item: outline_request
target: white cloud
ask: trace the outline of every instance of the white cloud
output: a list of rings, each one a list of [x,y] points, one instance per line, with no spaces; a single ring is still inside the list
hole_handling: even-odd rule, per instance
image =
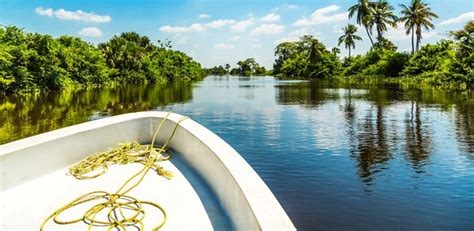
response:
[[[397,41],[407,40],[411,39],[411,35],[409,33],[407,36],[406,31],[406,30],[403,23],[397,23],[397,27],[395,28],[389,26],[387,29],[387,31],[384,36],[388,39],[390,40]],[[436,32],[432,31],[430,32],[423,32],[422,34],[422,38],[424,39],[428,39],[438,35],[438,33]]]
[[[275,7],[270,11],[274,12],[279,11],[281,9],[287,8],[288,9],[295,9],[299,8],[298,5],[290,4],[282,4],[279,6]]]
[[[237,22],[231,26],[231,29],[236,32],[241,32],[245,31],[248,27],[252,26],[254,22],[254,18],[250,18],[240,21]]]
[[[79,34],[85,36],[96,37],[100,37],[104,34],[103,33],[99,28],[95,27],[86,27],[79,31]]]
[[[36,12],[41,15],[45,16],[52,17],[54,12],[53,11],[51,8],[45,9],[41,8],[43,7],[39,7],[35,9]]]
[[[465,22],[470,20],[474,20],[474,11],[472,11],[470,12],[464,13],[456,17],[452,18],[446,20],[441,22],[439,25],[444,25],[455,24]]]
[[[190,26],[186,27],[175,27],[167,25],[165,26],[160,27],[159,30],[166,33],[177,33],[196,32],[201,32],[206,30],[206,29],[202,24],[198,23],[195,23]]]
[[[304,28],[297,29],[292,31],[288,33],[289,37],[299,37],[304,35],[308,35],[312,34],[312,32],[309,27],[302,27]]]
[[[234,36],[228,39],[230,41],[236,41],[240,40],[240,36]]]
[[[321,33],[315,31],[309,27],[303,27],[289,32],[286,37],[283,37],[274,41],[274,44],[277,45],[284,42],[292,42],[299,41],[300,37],[304,36],[305,35],[314,35],[312,36],[320,35]]]
[[[343,33],[343,26],[340,25],[340,24],[336,24],[332,26],[332,28],[333,32],[339,34]],[[358,27],[356,24],[355,26],[358,28]]]
[[[281,33],[285,30],[285,26],[277,24],[263,24],[261,25],[250,32],[250,35],[254,35],[254,36],[258,35],[262,35],[277,34]]]
[[[220,20],[216,20],[209,23],[205,24],[206,27],[213,28],[219,28],[227,25],[231,25],[235,23],[235,21],[234,20],[224,19],[218,19]]]
[[[274,13],[271,13],[261,18],[260,21],[265,22],[274,22],[279,21],[280,17],[278,14]]]
[[[195,23],[190,26],[172,26],[168,25],[160,27],[159,30],[166,33],[179,33],[196,32],[200,32],[204,31],[208,28],[213,29],[220,28],[222,27],[231,25],[231,29],[232,29],[239,32],[244,30],[253,23],[253,17],[252,19],[248,19],[243,21],[237,22],[235,20],[229,19],[220,19],[204,24],[199,23]]]
[[[62,9],[56,10],[50,9],[52,8],[45,9],[41,7],[39,7],[34,10],[39,14],[39,15],[58,18],[62,20],[72,20],[88,22],[106,23],[111,21],[111,17],[108,15],[98,15],[93,12],[87,13],[89,12],[84,12],[80,10],[74,11],[69,11]]]
[[[299,40],[299,37],[293,36],[287,36],[289,37],[284,37],[276,40],[275,39],[274,44],[277,45],[284,42],[295,42]]]
[[[406,30],[403,23],[397,23],[397,27],[395,28],[388,26],[387,29],[385,36],[387,39],[395,41],[399,41],[409,39],[412,37],[408,35],[406,35]]]
[[[290,9],[295,9],[299,7],[296,5],[290,4],[286,6]]]
[[[252,45],[252,48],[261,48],[262,46],[262,44],[256,44]]]
[[[202,18],[211,18],[211,16],[207,14],[201,14],[197,17]]]
[[[430,32],[422,33],[422,38],[425,39],[429,39],[439,35],[440,34],[434,31],[432,31]]]
[[[218,49],[225,50],[233,49],[234,47],[234,45],[221,43],[217,43],[219,44],[215,44],[214,48]]]
[[[187,44],[189,40],[189,36],[185,35],[187,34],[180,33],[178,33],[173,36],[173,40],[177,43],[175,44]]]
[[[293,24],[296,26],[307,26],[319,24],[329,23],[333,22],[344,21],[348,19],[348,14],[347,12],[339,13],[335,13],[335,12],[339,10],[341,6],[334,5],[330,5],[330,6],[318,9],[313,12],[310,17],[302,18],[298,20]],[[335,14],[328,15],[330,14],[330,13],[334,13]]]

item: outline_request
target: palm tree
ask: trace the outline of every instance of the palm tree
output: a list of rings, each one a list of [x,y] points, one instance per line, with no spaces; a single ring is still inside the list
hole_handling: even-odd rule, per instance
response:
[[[342,30],[344,30],[344,34],[338,39],[338,45],[341,45],[343,42],[345,46],[345,48],[349,50],[349,57],[348,55],[349,59],[351,55],[351,48],[354,48],[355,50],[355,41],[357,40],[361,40],[363,39],[359,36],[355,34],[357,32],[357,28],[355,25],[349,24]]]
[[[412,0],[412,2],[407,6],[403,4],[399,4],[402,8],[402,17],[399,18],[399,21],[404,22],[404,26],[406,30],[407,35],[411,33],[412,37],[412,55],[416,51],[418,51],[422,36],[421,32],[423,27],[427,30],[435,28],[434,24],[430,23],[433,18],[438,18],[438,15],[432,12],[430,8],[427,3],[422,2],[422,0]],[[416,33],[416,50],[415,45],[414,39]]]
[[[356,4],[352,6],[348,9],[349,13],[348,17],[351,18],[356,14],[357,14],[356,19],[357,24],[359,25],[363,25],[365,28],[368,36],[372,45],[374,44],[371,36],[371,32],[369,29],[369,18],[372,14],[372,10],[368,1],[369,0],[358,0],[358,4]]]
[[[383,33],[388,30],[387,29],[387,24],[393,27],[396,27],[397,16],[393,13],[393,7],[389,5],[388,1],[383,0],[379,0],[378,2],[371,3],[370,6],[372,9],[372,13],[373,14],[368,17],[368,24],[370,29],[375,25],[377,33],[377,38],[378,42],[381,42],[383,37]]]

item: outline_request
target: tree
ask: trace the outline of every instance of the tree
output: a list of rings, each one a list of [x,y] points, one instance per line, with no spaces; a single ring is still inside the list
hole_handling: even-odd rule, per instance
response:
[[[239,71],[239,74],[242,75],[247,76],[254,75],[257,68],[259,68],[259,64],[256,62],[254,58],[248,58],[248,59],[241,61],[240,61],[237,63]]]
[[[423,74],[434,73],[438,74],[443,73],[447,73],[450,71],[452,63],[455,62],[455,53],[453,47],[453,41],[443,40],[435,44],[429,44],[422,47],[420,51],[411,56],[407,64],[402,73],[402,75],[406,76],[410,76]]]
[[[294,57],[299,51],[298,44],[294,42],[284,42],[282,43],[281,43],[276,46],[274,54],[277,58],[274,63],[273,68],[275,73],[280,73],[283,65],[285,61]]]
[[[219,75],[217,76],[226,75],[228,74],[228,71],[221,65],[217,66],[216,66],[209,68],[205,68],[204,70],[206,73],[206,75]]]
[[[374,26],[375,26],[377,33],[377,41],[381,41],[383,38],[383,33],[388,30],[387,29],[387,25],[389,25],[393,27],[396,27],[397,16],[393,13],[393,7],[389,5],[388,1],[382,0],[377,1],[379,2],[372,3],[369,5],[372,9],[372,14],[368,16],[368,24],[370,29]]]
[[[461,30],[455,31],[450,32],[450,34],[455,40],[459,42],[458,44],[459,44],[458,48],[459,50],[467,53],[468,52],[472,52],[474,48],[474,35],[473,37],[474,29],[474,20],[470,20],[472,21],[467,22]]]
[[[461,74],[464,79],[465,77],[468,84],[474,85],[474,35],[473,37],[474,31],[474,21],[468,21],[461,30],[455,31],[450,32],[450,34],[455,40],[456,61],[453,65],[453,72]]]
[[[231,66],[227,63],[225,65],[225,69],[227,73],[228,74],[230,70]]]
[[[407,35],[411,33],[412,37],[412,54],[419,49],[419,45],[421,41],[422,37],[422,26],[427,30],[431,29],[435,29],[435,26],[430,21],[439,16],[432,12],[431,9],[427,3],[422,2],[422,0],[413,0],[409,5],[399,4],[402,8],[401,12],[402,16],[397,21],[404,22],[404,26],[406,30]],[[416,50],[415,47],[415,37],[414,39],[416,33]]]
[[[134,32],[121,33],[119,36],[113,36],[113,38],[107,42],[99,44],[99,48],[104,54],[108,66],[114,70],[112,77],[116,79],[128,82],[145,82],[146,80],[144,74],[143,59],[152,52],[156,48],[146,36],[141,36]]]
[[[379,50],[381,49],[395,52],[396,50],[397,52],[398,47],[389,40],[385,38],[383,38],[379,41],[377,41],[371,49],[372,50]]]
[[[311,78],[321,78],[330,77],[336,74],[340,68],[340,62],[336,55],[328,50],[326,48],[322,43],[312,36],[306,35],[301,37],[299,41],[295,42],[285,42],[278,45],[275,49],[275,54],[277,57],[274,64],[273,74],[288,77]]]
[[[354,33],[358,32],[357,31],[357,27],[351,24],[349,24],[343,29],[344,33],[338,40],[338,45],[341,45],[343,42],[345,47],[349,52],[349,59],[351,55],[351,48],[355,49],[355,41],[358,40],[362,40],[362,38]]]
[[[370,4],[368,0],[358,0],[358,4],[356,4],[352,6],[348,9],[349,13],[348,17],[351,18],[356,14],[356,21],[358,25],[361,25],[365,27],[367,34],[372,45],[374,44],[373,40],[372,40],[370,28],[369,23],[370,16],[372,15],[372,10],[370,6]]]
[[[159,41],[160,47],[154,46],[146,36],[141,36],[134,32],[123,33],[102,44],[97,47],[76,37],[64,36],[57,38],[36,33],[27,33],[17,27],[11,26],[6,27],[0,26],[0,91],[8,93],[63,89],[77,85],[101,84],[113,81],[120,82],[162,82],[178,80],[188,80],[199,79],[203,77],[202,67],[190,57],[181,52],[171,50],[171,45],[169,41],[163,42]]]

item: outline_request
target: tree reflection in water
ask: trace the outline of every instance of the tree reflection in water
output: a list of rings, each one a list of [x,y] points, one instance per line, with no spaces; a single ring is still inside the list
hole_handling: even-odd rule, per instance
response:
[[[359,176],[366,185],[370,186],[377,175],[390,167],[389,161],[396,157],[404,158],[410,162],[415,174],[425,173],[425,167],[429,165],[430,157],[433,153],[433,143],[431,134],[433,129],[431,121],[436,119],[423,114],[424,108],[438,107],[447,114],[455,113],[456,140],[469,159],[474,160],[474,100],[470,94],[438,91],[433,89],[427,90],[404,89],[394,86],[344,86],[322,81],[313,81],[315,82],[278,85],[276,99],[279,104],[301,105],[305,108],[316,110],[323,105],[337,101],[343,102],[339,109],[344,113],[344,118],[327,118],[334,120],[339,119],[345,124],[346,132],[346,141],[349,151],[348,155],[356,161]],[[369,105],[366,110],[358,106],[362,104]],[[357,90],[357,95],[352,93]],[[365,189],[370,191],[370,187]]]
[[[109,116],[132,112],[152,110],[174,103],[183,103],[192,100],[192,83],[179,82],[179,83],[160,85],[128,85],[105,88],[71,90],[34,95],[14,96],[0,96],[0,144],[64,127],[99,118]]]

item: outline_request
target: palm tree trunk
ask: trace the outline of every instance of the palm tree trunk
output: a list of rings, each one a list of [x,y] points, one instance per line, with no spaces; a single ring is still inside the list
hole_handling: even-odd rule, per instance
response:
[[[420,36],[421,35],[417,34],[416,46],[416,50],[418,53],[419,50],[419,46],[420,42],[421,38],[420,40]]]
[[[381,42],[382,38],[382,33],[380,29],[377,29],[377,38],[378,42]]]
[[[351,55],[351,47],[349,47],[349,56],[348,56],[350,59]]]
[[[421,40],[421,28],[417,28],[416,37],[417,35],[416,46],[416,50],[418,53],[419,49],[419,45]]]
[[[415,50],[414,43],[414,28],[412,25],[411,31],[412,29],[411,34],[412,35],[411,38],[412,36],[411,40],[412,50],[412,54],[414,54],[414,48]]]
[[[370,40],[372,47],[373,45],[374,44],[370,34],[367,25],[365,28],[368,36]]]

